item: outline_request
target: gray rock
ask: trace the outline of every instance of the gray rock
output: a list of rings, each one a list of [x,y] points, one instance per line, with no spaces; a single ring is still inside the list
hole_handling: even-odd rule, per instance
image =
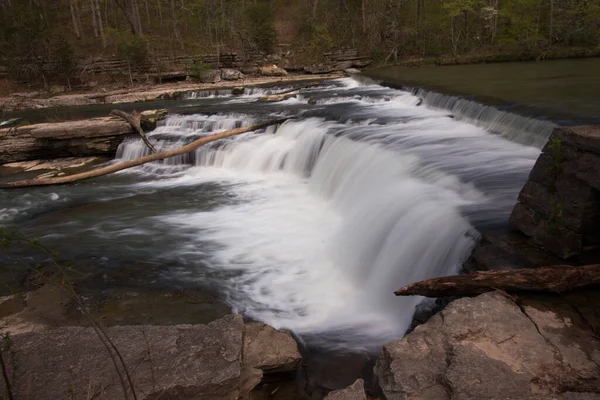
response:
[[[559,139],[565,145],[573,147],[577,149],[598,154],[600,154],[600,126],[578,126],[576,127],[559,127],[554,130],[553,137]],[[550,145],[551,141],[548,142]]]
[[[335,64],[334,63],[333,69],[339,71],[341,71],[352,68],[353,66],[353,62],[351,61],[342,61]]]
[[[243,74],[248,75],[256,75],[260,74],[260,69],[258,66],[250,64],[242,66],[241,71]]]
[[[284,76],[288,75],[287,71],[284,69],[277,66],[273,64],[274,65],[267,65],[260,67],[259,71],[261,76]]]
[[[595,359],[600,355],[596,347],[586,347],[598,342],[592,332],[558,313],[544,309],[540,304],[530,304],[522,308],[511,299],[499,293],[488,293],[476,297],[456,300],[426,323],[417,327],[403,339],[384,346],[382,355],[376,363],[375,372],[387,400],[406,399],[437,399],[466,400],[543,398],[561,393],[567,388],[584,384],[591,376],[600,377],[600,369]]]
[[[250,323],[246,325],[244,341],[244,360],[247,365],[262,370],[264,374],[295,371],[298,367],[302,359],[295,341],[288,331],[279,331],[263,323]]]
[[[359,69],[355,68],[348,68],[344,70],[345,73],[349,75],[359,74],[362,72]]]
[[[241,315],[229,315],[206,325],[144,326],[127,326],[108,328],[106,332],[119,350],[129,370],[134,385],[140,399],[237,399],[245,396],[262,381],[263,371],[288,371],[299,364],[299,354],[295,343],[288,333],[275,330],[262,324],[250,324],[246,330]],[[91,328],[73,327],[65,327],[42,333],[31,332],[14,335],[9,349],[6,342],[1,344],[3,354],[8,355],[9,375],[14,374],[13,388],[16,398],[45,400],[66,398],[79,399],[91,398],[112,400],[124,398],[117,374],[106,349]]]
[[[333,391],[328,394],[325,398],[325,400],[366,400],[367,398],[364,389],[364,381],[361,379],[357,379],[353,384],[346,388]]]
[[[221,78],[224,80],[231,81],[238,80],[243,78],[243,76],[242,72],[236,69],[234,69],[226,68],[221,71]]]
[[[221,71],[219,70],[207,70],[209,71],[204,71],[199,77],[199,81],[202,83],[217,83],[221,81]]]
[[[333,65],[323,64],[312,64],[314,65],[306,66],[305,65],[304,70],[306,73],[313,74],[327,74],[332,72],[336,70]]]
[[[14,128],[0,129],[0,137],[4,138],[0,143],[0,164],[13,162],[66,157],[83,157],[101,155],[114,155],[119,145],[128,134],[132,134],[133,130],[129,124],[119,119],[104,117],[78,121],[70,121],[55,123],[44,123]]]
[[[519,202],[512,211],[510,221],[513,226],[532,238],[535,243],[540,245],[554,254],[564,259],[577,257],[577,262],[596,262],[600,250],[600,195],[600,128],[587,126],[570,128],[560,127],[555,129],[534,166],[527,181],[519,195]]]

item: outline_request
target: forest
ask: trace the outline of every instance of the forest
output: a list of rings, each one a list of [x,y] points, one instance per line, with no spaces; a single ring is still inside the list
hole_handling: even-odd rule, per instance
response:
[[[558,49],[597,49],[600,42],[600,2],[596,0],[53,0],[0,0],[0,62],[9,77],[25,80],[41,77],[45,80],[69,75],[82,60],[93,58],[127,58],[135,62],[148,58],[235,52],[244,56],[259,53],[293,54],[298,62],[319,62],[323,53],[338,49],[353,48],[379,62],[393,63],[412,58],[449,57],[484,54],[503,54],[515,60],[524,55],[543,57],[546,52]]]

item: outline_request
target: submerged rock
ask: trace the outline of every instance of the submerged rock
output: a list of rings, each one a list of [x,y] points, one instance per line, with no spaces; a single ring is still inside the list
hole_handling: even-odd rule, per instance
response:
[[[118,349],[128,367],[131,379],[140,399],[239,399],[249,394],[262,380],[264,374],[279,371],[294,371],[301,359],[296,345],[288,332],[280,332],[263,324],[250,324],[245,327],[241,315],[229,315],[206,325],[140,326],[126,326],[107,328],[106,332]],[[6,343],[1,344],[3,353],[8,356],[9,376],[14,376],[12,383],[15,398],[56,399],[64,398],[83,399],[94,398],[111,400],[124,398],[120,381],[106,349],[92,328],[64,327],[45,332],[29,332],[12,336],[9,350]]]
[[[361,379],[359,379],[353,383],[353,384],[346,388],[333,391],[326,396],[324,400],[366,400],[367,398],[364,389],[364,381]]]
[[[383,354],[376,364],[375,371],[381,388],[387,399],[430,399],[434,400],[491,399],[534,399],[551,398],[575,388],[584,388],[585,384],[600,377],[600,360],[599,341],[576,313],[563,314],[532,301],[519,304],[507,296],[496,292],[454,301],[445,309],[409,334],[403,339],[384,346]],[[593,392],[597,390],[580,390]]]

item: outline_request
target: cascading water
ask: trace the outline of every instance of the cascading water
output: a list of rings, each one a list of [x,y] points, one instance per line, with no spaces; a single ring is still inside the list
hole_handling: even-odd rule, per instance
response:
[[[448,117],[446,113],[418,105],[420,99],[409,93],[343,79],[333,86],[305,90],[293,105],[297,118],[263,134],[250,133],[199,149],[194,153],[137,171],[159,179],[144,180],[136,185],[145,188],[179,187],[217,181],[236,201],[207,211],[185,209],[154,216],[155,223],[170,226],[182,245],[161,255],[163,259],[184,264],[181,279],[191,281],[218,275],[217,284],[235,310],[278,327],[288,328],[323,345],[375,349],[384,342],[398,337],[409,327],[418,298],[396,298],[392,292],[402,285],[432,277],[456,273],[476,242],[479,228],[504,226],[518,192],[540,150],[514,143],[473,124]],[[148,137],[162,147],[176,146],[203,135],[250,123],[269,114],[275,116],[292,112],[276,104],[235,114],[172,116]],[[147,153],[142,143],[136,139],[122,144],[117,157],[128,159]],[[522,133],[531,137],[546,135],[544,129]]]
[[[282,125],[216,142],[188,154],[76,185],[0,193],[0,220],[5,224],[16,224],[69,258],[90,266],[95,271],[145,271],[135,277],[137,285],[159,285],[163,288],[196,288],[217,291],[235,310],[278,327],[292,329],[308,342],[331,348],[379,350],[381,343],[400,337],[408,327],[419,298],[395,298],[393,291],[405,284],[427,278],[456,273],[476,242],[479,231],[505,228],[512,207],[547,134],[546,124],[513,125],[516,136],[489,124],[485,113],[473,112],[469,120],[458,117],[457,106],[435,104],[410,92],[386,88],[369,81],[361,82],[347,78],[302,90],[295,99],[277,103],[260,102],[258,98],[272,89],[254,89],[239,96],[216,92],[189,103],[202,113],[170,116],[148,137],[160,149],[175,147],[212,133],[283,116],[294,117]],[[132,159],[149,153],[140,139],[133,138],[120,145],[117,158]],[[521,142],[537,144],[535,148],[508,139],[519,136]],[[447,108],[452,108],[456,118],[449,117]]]
[[[513,113],[502,111],[495,107],[486,105],[462,98],[434,92],[417,88],[412,90],[415,95],[422,99],[425,105],[435,109],[448,110],[458,119],[481,126],[487,130],[500,133],[520,143],[531,146],[542,147],[546,142],[556,125],[550,122],[523,116]]]

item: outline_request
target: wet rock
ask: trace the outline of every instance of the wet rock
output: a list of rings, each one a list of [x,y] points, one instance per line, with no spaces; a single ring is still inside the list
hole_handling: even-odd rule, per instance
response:
[[[333,391],[326,396],[324,400],[366,400],[367,398],[364,389],[364,382],[362,379],[358,379],[358,380],[348,387],[343,389]]]
[[[198,78],[201,83],[217,83],[221,81],[221,71],[219,70],[207,70],[209,71],[204,71]]]
[[[451,400],[472,399],[538,399],[557,396],[571,388],[576,388],[600,376],[598,340],[576,311],[564,314],[539,302],[531,301],[517,304],[514,300],[500,293],[488,293],[476,297],[456,300],[426,323],[419,326],[403,339],[384,346],[383,353],[376,365],[375,370],[381,388],[387,399],[447,399]]]
[[[166,118],[168,114],[168,110],[164,109],[159,109],[157,110],[148,110],[141,112],[141,118],[140,125],[142,129],[146,132],[155,130],[159,122]]]
[[[243,78],[243,76],[242,72],[236,69],[232,69],[226,68],[221,71],[221,78],[224,80],[231,81],[238,80]]]
[[[232,95],[236,96],[243,95],[245,92],[245,88],[243,87],[236,87],[232,89]]]
[[[288,331],[279,331],[263,323],[250,323],[246,325],[244,343],[244,355],[246,364],[252,367],[262,370],[265,375],[274,373],[289,372],[296,371],[302,359],[295,341]]]
[[[288,75],[287,71],[285,69],[281,68],[276,65],[272,64],[274,65],[267,65],[260,67],[259,71],[261,76],[284,76]]]
[[[564,260],[571,258],[592,263],[597,262],[600,258],[593,254],[600,254],[600,245],[592,238],[600,236],[600,170],[598,166],[600,162],[600,127],[585,127],[556,128],[544,148],[519,196],[519,202],[514,208],[510,218],[511,225],[532,238],[533,241]]]
[[[206,325],[179,325],[161,326],[147,325],[111,327],[105,331],[115,344],[129,369],[132,381],[140,398],[147,399],[169,398],[174,399],[243,399],[263,380],[263,374],[294,371],[301,360],[296,345],[289,334],[258,323],[245,326],[240,315],[228,315]],[[9,375],[14,377],[12,384],[16,398],[54,399],[65,398],[67,392],[74,399],[123,399],[122,389],[118,376],[105,348],[92,328],[76,327],[63,327],[44,331],[36,330],[24,333],[13,332],[9,350],[6,343],[1,343],[3,354],[8,355]],[[0,306],[14,302],[12,298],[1,302]],[[14,364],[20,366],[13,371]]]

